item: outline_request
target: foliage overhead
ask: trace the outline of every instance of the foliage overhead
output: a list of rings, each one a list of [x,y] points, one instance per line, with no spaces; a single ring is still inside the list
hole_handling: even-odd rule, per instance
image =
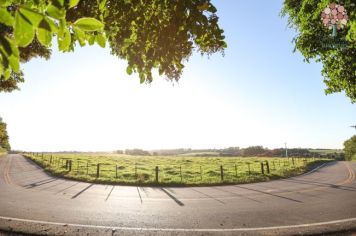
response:
[[[157,68],[160,75],[165,75],[168,79],[178,81],[184,67],[183,62],[188,59],[194,49],[204,54],[211,54],[223,50],[226,46],[224,39],[223,31],[219,26],[215,7],[207,0],[184,0],[180,1],[160,0],[153,0],[149,1],[139,0],[51,0],[47,1],[41,0],[24,1],[18,0],[0,0],[0,83],[0,91],[10,91],[17,88],[17,82],[23,81],[20,68],[20,62],[25,62],[34,57],[39,56],[48,59],[53,35],[57,36],[59,50],[63,52],[74,51],[77,42],[80,46],[97,44],[104,48],[108,40],[112,54],[128,61],[127,74],[138,73],[141,83],[153,81],[152,70]],[[9,86],[8,80],[12,81]]]
[[[348,20],[345,28],[337,31],[337,37],[330,37],[332,31],[323,25],[321,15],[324,9],[331,3],[330,0],[285,0],[283,5],[282,16],[288,15],[289,26],[296,29],[298,32],[293,41],[295,45],[295,49],[301,52],[307,62],[313,59],[323,64],[322,73],[324,77],[324,82],[327,87],[324,91],[328,94],[344,91],[346,95],[350,98],[352,103],[356,103],[356,66],[355,53],[356,45],[355,41],[356,33],[356,6],[355,2],[351,0],[347,0],[340,2],[347,11],[348,16]],[[339,0],[333,1],[339,3]]]
[[[9,142],[9,137],[7,133],[7,126],[5,122],[3,122],[1,116],[0,119],[0,152],[2,148],[8,151],[11,149]]]
[[[108,9],[104,17],[105,28],[112,54],[128,61],[127,73],[138,72],[141,82],[151,82],[153,78],[151,73],[153,68],[157,68],[160,75],[164,75],[169,79],[178,81],[181,75],[184,66],[183,62],[188,59],[195,47],[200,52],[209,54],[221,51],[227,46],[224,41],[223,30],[219,28],[216,12],[216,8],[208,1],[204,0],[180,0],[152,0],[148,1],[138,0],[107,0],[106,4]],[[96,18],[100,17],[99,13],[96,6],[92,0],[81,0],[76,9],[68,10],[67,19],[72,21],[80,17],[88,16]]]
[[[349,139],[344,142],[344,147],[345,159],[348,160],[352,160],[352,159],[356,160],[356,134]]]

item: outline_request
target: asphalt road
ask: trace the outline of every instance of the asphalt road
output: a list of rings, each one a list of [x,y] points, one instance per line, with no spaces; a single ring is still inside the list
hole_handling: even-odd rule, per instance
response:
[[[8,230],[40,234],[101,235],[255,235],[269,235],[308,234],[356,229],[356,182],[355,178],[356,162],[332,162],[310,173],[297,177],[269,182],[249,184],[212,187],[166,188],[141,187],[93,184],[61,179],[49,176],[39,167],[20,155],[14,154],[0,157],[0,230]]]

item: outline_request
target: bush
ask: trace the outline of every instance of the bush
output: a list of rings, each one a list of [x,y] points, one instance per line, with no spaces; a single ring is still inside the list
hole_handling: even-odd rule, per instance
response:
[[[356,160],[356,134],[349,139],[344,142],[344,146],[345,160],[351,161],[352,160]]]

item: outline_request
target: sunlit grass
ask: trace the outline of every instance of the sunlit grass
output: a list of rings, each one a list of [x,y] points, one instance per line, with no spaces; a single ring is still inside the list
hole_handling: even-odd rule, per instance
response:
[[[137,184],[148,185],[152,184],[183,185],[207,185],[227,183],[245,183],[263,181],[296,175],[303,173],[315,164],[326,161],[325,159],[281,158],[245,157],[209,157],[169,156],[133,156],[114,154],[101,154],[94,153],[90,154],[53,154],[25,155],[54,175],[58,175],[73,179],[91,182],[127,184]],[[67,161],[72,161],[71,171],[66,166]],[[158,175],[158,183],[156,180],[156,166],[159,170]],[[264,174],[262,174],[261,162],[264,164]],[[270,173],[267,172],[266,162],[268,162]],[[98,163],[100,166],[98,175]]]

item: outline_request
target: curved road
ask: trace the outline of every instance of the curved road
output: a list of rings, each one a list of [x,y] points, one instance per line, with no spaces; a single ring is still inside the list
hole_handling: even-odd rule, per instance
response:
[[[15,154],[0,157],[0,230],[10,230],[40,234],[101,235],[216,235],[272,235],[305,234],[356,229],[356,182],[355,178],[356,162],[332,162],[310,173],[293,178],[261,183],[212,187],[171,188],[120,186],[84,183],[56,178],[48,175],[39,167],[20,155]]]

